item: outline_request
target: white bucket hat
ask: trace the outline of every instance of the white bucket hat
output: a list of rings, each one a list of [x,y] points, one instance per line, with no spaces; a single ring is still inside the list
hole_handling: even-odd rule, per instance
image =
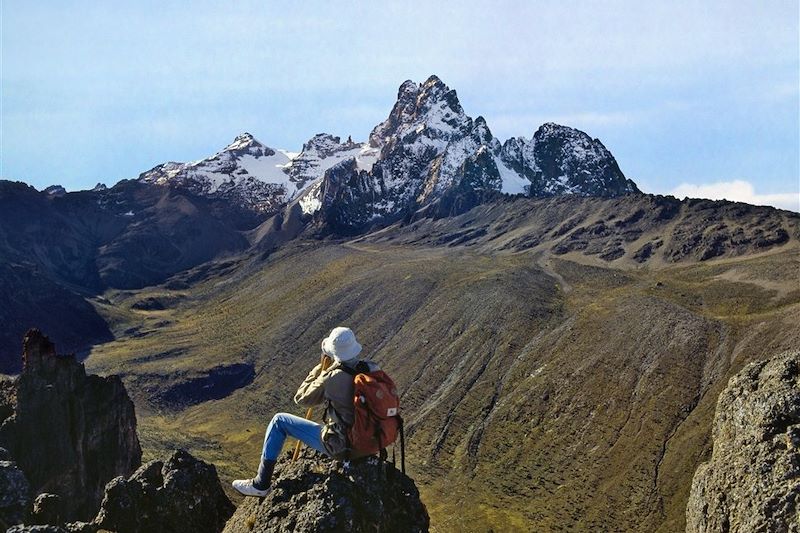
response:
[[[322,341],[321,347],[323,352],[332,357],[337,361],[342,362],[354,359],[362,351],[362,346],[358,343],[354,334],[349,328],[343,327],[336,327],[330,332],[329,336]]]

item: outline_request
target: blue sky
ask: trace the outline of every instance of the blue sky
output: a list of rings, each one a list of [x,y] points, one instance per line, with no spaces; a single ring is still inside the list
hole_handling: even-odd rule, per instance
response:
[[[58,182],[74,190],[134,176],[165,160],[198,160],[225,146],[239,133],[247,130],[269,146],[296,150],[313,134],[323,131],[364,141],[372,127],[387,115],[403,79],[421,81],[434,73],[458,92],[463,108],[473,117],[483,114],[496,137],[530,136],[543,121],[554,121],[579,128],[602,140],[616,157],[624,173],[647,192],[735,199],[800,209],[800,49],[797,0],[761,2],[570,2],[395,2],[87,2],[6,0],[2,2],[2,136],[0,177],[25,181],[39,188]]]

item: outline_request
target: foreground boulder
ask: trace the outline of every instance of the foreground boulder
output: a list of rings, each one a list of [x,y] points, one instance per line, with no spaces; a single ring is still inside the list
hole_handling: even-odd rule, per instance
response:
[[[93,517],[102,498],[106,483],[118,475],[129,475],[141,464],[141,450],[136,432],[135,408],[118,376],[103,377],[85,374],[84,366],[71,355],[57,355],[53,344],[39,330],[30,330],[24,340],[22,373],[15,381],[3,383],[0,411],[6,417],[0,426],[0,446],[6,447],[27,479],[33,495],[45,492],[60,496],[62,504],[59,511],[65,520],[86,519]]]
[[[63,512],[64,504],[63,500],[59,495],[44,493],[38,495],[35,499],[28,520],[31,524],[45,525],[50,524],[58,524],[63,522]]]
[[[321,532],[427,532],[429,527],[429,517],[413,481],[390,464],[371,458],[358,462],[336,462],[311,452],[306,452],[298,461],[280,460],[277,468],[272,491],[265,499],[245,498],[225,527],[224,533]]]
[[[696,470],[687,507],[687,532],[749,532],[753,531],[800,532],[800,351],[791,351],[770,360],[752,363],[731,379],[718,401],[713,430],[713,453],[710,461],[703,464]]]
[[[221,530],[234,510],[234,506],[224,493],[214,466],[199,460],[182,450],[177,450],[165,461],[152,461],[143,465],[127,480],[121,477],[114,479],[106,486],[104,498],[94,524],[103,529],[124,533],[143,533],[159,531],[168,531],[174,533],[215,533]]]

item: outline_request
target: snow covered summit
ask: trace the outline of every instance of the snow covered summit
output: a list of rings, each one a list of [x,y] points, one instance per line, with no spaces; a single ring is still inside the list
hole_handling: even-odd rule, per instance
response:
[[[139,176],[139,181],[181,188],[202,196],[225,198],[236,201],[242,205],[260,211],[272,211],[295,196],[299,190],[291,180],[287,170],[292,160],[287,152],[273,149],[263,144],[247,132],[236,137],[232,143],[214,155],[198,161],[187,163],[168,162],[157,166]]]
[[[575,129],[550,123],[540,127],[531,139],[513,138],[503,143],[494,137],[484,117],[471,118],[463,111],[456,93],[434,75],[419,84],[407,80],[399,87],[397,100],[387,118],[375,127],[369,137],[369,147],[380,151],[370,169],[359,165],[338,165],[317,179],[302,195],[300,201],[305,212],[321,210],[323,216],[332,226],[346,230],[399,219],[421,209],[435,216],[445,216],[467,210],[490,197],[502,194],[525,194],[535,196],[570,194],[589,196],[614,196],[637,192],[635,184],[624,177],[613,157],[599,141]]]

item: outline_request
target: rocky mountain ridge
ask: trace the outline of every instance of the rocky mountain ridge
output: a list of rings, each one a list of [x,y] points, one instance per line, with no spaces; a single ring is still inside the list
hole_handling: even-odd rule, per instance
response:
[[[330,169],[302,195],[304,202],[319,208],[318,216],[337,231],[357,231],[403,218],[421,209],[428,215],[447,216],[464,212],[485,201],[503,194],[519,194],[537,197],[564,194],[588,196],[616,196],[640,192],[634,183],[624,177],[613,157],[600,141],[572,128],[551,123],[541,126],[530,140],[520,137],[502,143],[494,137],[483,117],[471,118],[463,111],[456,93],[434,75],[420,85],[408,80],[401,85],[396,102],[387,119],[375,127],[369,137],[369,145],[381,152],[370,170],[344,161]]]
[[[82,351],[89,345],[111,339],[111,331],[90,300],[109,288],[132,289],[162,282],[171,275],[221,256],[240,253],[250,247],[244,232],[262,222],[265,217],[240,209],[223,199],[208,199],[183,191],[126,180],[106,190],[73,192],[54,197],[21,183],[0,180],[0,298],[5,303],[0,308],[0,319],[5,326],[0,332],[0,373],[19,372],[18,342],[30,327],[45,327],[62,348],[69,351]]]
[[[510,250],[541,250],[567,257],[599,258],[602,264],[647,266],[654,267],[689,261],[706,261],[733,255],[760,253],[789,244],[798,238],[798,214],[775,209],[725,201],[689,200],[634,194],[613,198],[594,198],[568,194],[539,199],[505,195],[462,184],[448,189],[439,199],[402,220],[371,232],[353,232],[352,218],[368,219],[373,212],[370,202],[360,201],[371,196],[369,174],[359,167],[370,162],[347,157],[326,171],[324,179],[315,181],[283,209],[271,216],[240,209],[226,199],[211,199],[178,189],[127,180],[107,189],[69,193],[57,198],[20,183],[0,181],[0,293],[6,303],[0,310],[0,318],[6,326],[0,333],[0,372],[18,373],[17,341],[29,328],[40,324],[69,352],[112,339],[110,327],[97,312],[97,305],[105,305],[101,294],[109,289],[134,290],[166,282],[171,275],[182,278],[174,282],[186,287],[199,280],[215,261],[227,270],[251,255],[269,254],[295,239],[357,237],[370,241]],[[464,165],[467,178],[479,181],[486,175],[480,162],[490,159],[491,154],[483,150],[476,161]],[[324,153],[348,142],[319,137],[316,150]],[[317,200],[312,193],[317,186],[325,196]],[[351,146],[340,154],[365,149]],[[320,208],[312,217],[306,212]]]
[[[706,261],[761,253],[800,240],[800,215],[739,203],[705,200],[680,200],[670,197],[646,195],[631,195],[602,199],[568,196],[534,199],[508,199],[481,205],[466,213],[441,219],[421,218],[407,224],[396,224],[356,238],[355,243],[376,243],[420,247],[464,248],[488,253],[528,251],[628,269],[647,265],[652,268],[691,261]]]

